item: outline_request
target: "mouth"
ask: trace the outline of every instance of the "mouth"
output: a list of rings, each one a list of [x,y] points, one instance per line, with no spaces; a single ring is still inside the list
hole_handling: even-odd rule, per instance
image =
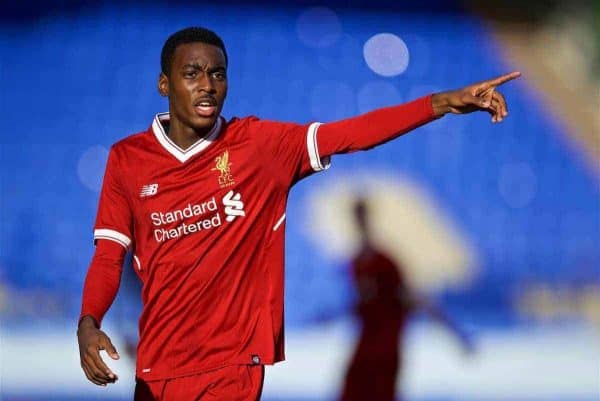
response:
[[[194,108],[197,114],[202,117],[210,117],[214,116],[217,110],[217,101],[213,98],[205,98],[198,101],[194,104]]]

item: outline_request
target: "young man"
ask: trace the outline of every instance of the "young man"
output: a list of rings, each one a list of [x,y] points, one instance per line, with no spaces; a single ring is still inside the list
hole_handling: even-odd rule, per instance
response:
[[[100,325],[118,290],[123,258],[127,250],[133,250],[135,269],[143,284],[142,295],[144,307],[139,323],[140,335],[136,366],[136,400],[227,400],[259,400],[266,365],[283,360],[283,278],[285,211],[289,189],[300,179],[328,167],[331,155],[369,149],[448,113],[461,114],[479,110],[490,112],[493,122],[501,122],[507,115],[506,102],[495,87],[521,75],[517,72],[460,89],[427,96],[409,103],[382,109],[350,119],[325,124],[315,123],[303,125],[260,120],[254,117],[226,121],[220,115],[227,92],[227,55],[223,41],[214,33],[202,28],[187,28],[170,36],[162,49],[158,92],[169,99],[169,113],[158,114],[147,131],[125,138],[110,149],[94,232],[96,250],[86,277],[78,335],[82,367],[89,380],[101,386],[115,381],[118,377],[103,363],[98,350],[106,350],[111,358],[118,359],[119,355]]]

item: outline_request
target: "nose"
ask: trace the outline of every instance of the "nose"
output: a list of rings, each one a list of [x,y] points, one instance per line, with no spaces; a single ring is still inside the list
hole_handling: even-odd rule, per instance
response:
[[[204,91],[208,93],[213,93],[216,91],[214,83],[210,73],[205,71],[200,74],[199,75],[199,90]]]

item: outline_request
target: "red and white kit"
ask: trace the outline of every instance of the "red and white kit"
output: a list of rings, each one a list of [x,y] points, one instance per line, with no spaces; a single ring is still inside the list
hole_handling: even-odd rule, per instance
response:
[[[136,374],[146,382],[195,374],[230,365],[271,364],[284,359],[283,328],[284,248],[285,214],[288,192],[296,181],[328,167],[330,155],[371,148],[434,119],[430,95],[407,104],[379,110],[346,120],[324,124],[315,123],[303,125],[260,120],[253,117],[225,121],[221,117],[208,136],[184,151],[171,141],[164,130],[169,118],[167,113],[157,115],[149,130],[129,137],[115,144],[111,149],[105,175],[93,238],[133,249],[134,267],[143,284],[142,294],[144,307],[140,320],[140,336]],[[97,252],[86,278],[81,316],[90,315],[100,322],[110,305],[118,287],[121,265],[108,251]]]

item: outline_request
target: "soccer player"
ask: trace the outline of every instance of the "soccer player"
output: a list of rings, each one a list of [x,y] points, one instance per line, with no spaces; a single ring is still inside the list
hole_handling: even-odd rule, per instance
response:
[[[381,250],[376,247],[368,227],[369,216],[366,203],[362,198],[354,204],[354,215],[361,237],[361,248],[352,261],[352,276],[358,295],[356,314],[361,324],[360,335],[345,375],[340,401],[392,401],[402,399],[396,393],[398,375],[402,377],[404,353],[403,342],[406,324],[410,315],[418,311],[424,312],[455,335],[466,351],[471,352],[473,347],[470,339],[438,306],[413,291],[406,281],[402,267],[395,263]]]
[[[170,35],[162,49],[158,92],[168,98],[169,112],[156,115],[149,129],[121,140],[110,149],[94,231],[96,250],[86,275],[78,334],[81,365],[88,379],[99,386],[116,381],[118,376],[103,362],[98,351],[105,350],[112,359],[119,359],[117,351],[100,325],[118,290],[123,258],[128,249],[134,253],[134,268],[142,283],[143,310],[139,322],[140,339],[136,364],[136,401],[149,400],[259,400],[266,365],[284,360],[283,298],[285,209],[289,189],[300,179],[329,167],[331,155],[369,149],[449,113],[463,114],[479,110],[491,113],[493,123],[502,121],[507,115],[506,102],[496,87],[521,75],[516,72],[451,91],[429,95],[402,105],[380,109],[357,117],[330,123],[296,124],[261,120],[255,117],[224,119],[220,115],[227,93],[227,51],[219,36],[203,28],[188,28]]]

